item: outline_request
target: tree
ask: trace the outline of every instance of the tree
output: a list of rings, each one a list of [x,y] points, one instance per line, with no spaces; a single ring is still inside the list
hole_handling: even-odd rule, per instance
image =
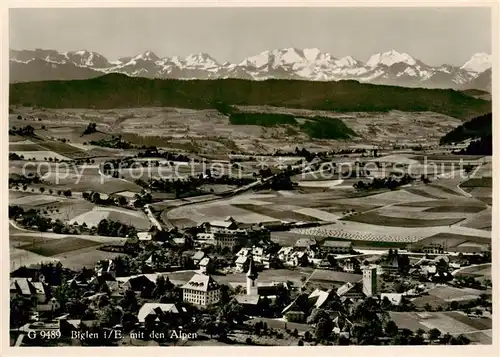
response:
[[[298,346],[304,346],[304,344],[303,340],[299,340],[298,342]]]
[[[98,320],[101,327],[111,327],[115,325],[120,324],[122,316],[122,311],[117,308],[109,306],[108,306],[101,310],[100,312]]]
[[[432,341],[438,340],[441,335],[441,331],[436,328],[434,328],[429,331],[429,340]]]
[[[394,321],[390,320],[389,320],[386,325],[385,328],[385,332],[388,336],[392,337],[397,335],[399,330],[397,326]]]
[[[39,189],[40,193],[44,194],[43,193],[45,192],[45,188],[44,187],[40,187]]]
[[[315,332],[315,336],[316,340],[320,341],[326,339],[327,339],[331,336],[332,328],[333,330],[333,325],[331,319],[328,317],[324,317],[320,319],[316,325]]]
[[[123,298],[122,299],[121,298],[120,305],[124,310],[132,312],[137,312],[139,308],[139,306],[135,292],[132,290],[128,289],[125,293]]]
[[[308,317],[307,320],[307,324],[312,325],[317,323],[323,318],[329,318],[329,315],[325,310],[321,309],[314,309]]]
[[[18,327],[23,325],[29,322],[29,318],[31,307],[31,303],[28,299],[18,296],[19,297],[14,297],[10,299],[10,323],[11,327]]]
[[[443,335],[441,339],[442,344],[449,344],[452,338],[453,338],[451,334],[447,333]]]

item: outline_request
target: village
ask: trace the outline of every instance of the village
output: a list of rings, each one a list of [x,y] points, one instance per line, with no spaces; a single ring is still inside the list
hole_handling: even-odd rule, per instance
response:
[[[153,228],[147,232],[139,232],[137,241],[127,248],[138,254],[98,262],[93,270],[84,268],[76,272],[65,269],[60,263],[23,267],[11,273],[10,293],[11,301],[11,336],[15,336],[16,345],[182,345],[228,344],[281,345],[376,344],[464,344],[484,342],[487,330],[491,328],[491,279],[476,279],[467,270],[476,271],[491,264],[491,251],[475,247],[460,251],[445,251],[443,246],[430,245],[416,249],[356,250],[352,242],[303,235],[291,246],[280,246],[270,237],[295,234],[290,232],[272,231],[264,225],[243,224],[228,216],[225,220],[206,222],[195,229],[165,232]]]

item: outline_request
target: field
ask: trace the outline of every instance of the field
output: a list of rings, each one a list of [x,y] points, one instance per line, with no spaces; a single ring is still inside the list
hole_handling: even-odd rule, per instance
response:
[[[475,266],[471,266],[460,269],[460,271],[456,273],[456,276],[471,276],[477,278],[490,278],[491,280],[492,269],[491,264],[483,264]]]
[[[459,312],[434,312],[430,313],[404,312],[389,312],[390,317],[400,329],[405,328],[409,329],[415,332],[419,329],[426,331],[436,328],[443,334],[448,333],[454,335],[465,334],[474,344],[492,344],[491,333],[488,337],[489,330],[493,327],[491,318],[473,317],[469,317]]]
[[[205,173],[206,167],[200,163],[189,164],[176,162],[173,168],[163,166],[121,170],[118,178],[103,177],[99,171],[99,163],[122,156],[134,156],[141,150],[135,149],[121,150],[90,145],[88,141],[106,139],[117,134],[133,145],[151,145],[185,154],[198,160],[206,158],[222,172],[252,178],[264,162],[276,173],[280,166],[293,165],[304,158],[299,155],[279,157],[275,155],[276,150],[291,151],[301,147],[313,151],[321,151],[370,146],[419,145],[419,140],[409,138],[424,137],[427,144],[436,144],[443,135],[462,122],[446,113],[387,110],[363,112],[317,110],[280,107],[248,103],[237,107],[240,112],[249,113],[236,125],[215,108],[146,107],[142,108],[74,109],[16,107],[9,119],[9,125],[19,127],[27,123],[16,119],[17,115],[43,118],[35,124],[35,137],[9,136],[9,151],[44,162],[40,169],[44,182],[28,188],[27,192],[10,190],[9,203],[40,210],[45,217],[94,227],[103,219],[118,221],[141,230],[148,230],[151,224],[142,211],[98,206],[82,199],[83,192],[91,190],[104,194],[119,194],[130,200],[143,189],[133,182],[141,171],[150,176],[185,176]],[[416,176],[430,169],[431,183],[424,185],[419,182],[394,190],[356,191],[352,186],[359,179],[336,177],[325,179],[320,171],[300,174],[291,178],[298,184],[294,190],[272,191],[251,191],[225,198],[216,195],[235,187],[230,185],[208,184],[200,187],[207,195],[180,199],[169,193],[153,192],[154,200],[162,200],[151,206],[167,225],[185,228],[216,220],[223,220],[230,216],[241,223],[290,222],[316,222],[319,226],[294,229],[290,232],[273,232],[272,239],[284,245],[292,244],[301,236],[308,235],[322,239],[327,237],[353,241],[355,247],[386,249],[390,247],[404,248],[408,243],[442,242],[449,248],[459,249],[491,242],[492,165],[488,158],[454,155],[438,150],[426,153],[403,150],[381,150],[381,157],[334,156],[330,159],[338,164],[353,163],[357,160],[387,165],[386,170],[373,169],[373,176],[388,175],[395,164],[408,164]],[[11,255],[33,261],[55,258],[73,266],[86,266],[98,258],[113,255],[96,249],[107,239],[87,236],[57,237],[48,233],[37,236],[23,232],[11,233]],[[340,120],[354,135],[344,141],[310,138],[312,128],[304,125],[316,117]],[[270,272],[262,274],[263,281],[286,280],[298,281],[311,272]],[[455,166],[461,159],[479,164],[481,169],[468,179],[457,177]],[[64,172],[62,164],[48,161],[49,157],[65,160],[87,157],[96,161],[89,165],[81,165]],[[277,118],[294,118],[292,123],[258,123],[252,113],[264,113],[267,121]],[[9,173],[21,175],[26,161],[10,161]],[[227,282],[244,282],[244,274],[216,277]],[[97,123],[97,133],[82,135],[89,122]],[[71,198],[55,194],[62,190],[72,190]],[[315,274],[317,283],[327,279]],[[164,164],[171,164],[160,158],[152,158]],[[45,194],[40,194],[40,186],[45,188]],[[238,164],[233,166],[232,159],[238,159]],[[29,171],[36,172],[35,165]]]
[[[150,222],[143,212],[111,207],[106,207],[94,206],[92,209],[73,218],[68,222],[71,224],[75,223],[81,224],[85,223],[89,227],[96,227],[100,221],[104,219],[121,222],[121,223],[134,226],[137,230],[148,230],[150,227]]]
[[[35,253],[43,256],[50,257],[61,254],[76,250],[92,247],[100,244],[97,242],[91,241],[74,237],[65,237],[67,238],[56,239],[45,241],[41,243],[33,243],[19,246],[19,249],[21,249]]]

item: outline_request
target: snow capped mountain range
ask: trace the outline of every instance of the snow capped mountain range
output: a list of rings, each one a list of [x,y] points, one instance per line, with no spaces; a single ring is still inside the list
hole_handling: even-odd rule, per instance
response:
[[[406,53],[401,53],[394,50],[374,54],[365,63],[350,56],[337,58],[316,48],[298,49],[292,47],[283,49],[269,50],[247,58],[236,64],[219,62],[206,53],[196,53],[183,58],[177,56],[161,58],[149,50],[132,57],[125,57],[115,61],[110,61],[98,53],[89,51],[59,52],[52,50],[10,50],[10,81],[15,82],[44,80],[93,78],[108,73],[122,73],[126,75],[151,78],[202,79],[236,78],[253,80],[278,79],[310,80],[314,81],[355,80],[368,83],[417,87],[440,88],[461,88],[471,83],[484,72],[491,68],[492,57],[485,53],[479,53],[472,56],[470,60],[460,67],[448,65],[432,67]]]

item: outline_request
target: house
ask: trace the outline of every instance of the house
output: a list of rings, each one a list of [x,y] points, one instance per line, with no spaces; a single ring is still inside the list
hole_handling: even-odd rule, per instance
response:
[[[427,244],[422,247],[422,252],[429,254],[442,254],[444,253],[444,249],[442,244],[434,243],[429,243],[431,244]]]
[[[288,261],[287,261],[283,263],[287,266],[293,267],[302,266],[307,266],[309,263],[309,257],[306,251],[295,251],[291,256]]]
[[[236,270],[240,272],[244,271],[246,268],[247,259],[244,259],[250,255],[252,255],[254,261],[261,264],[263,268],[267,269],[270,268],[270,264],[271,256],[269,253],[265,254],[265,249],[262,247],[258,247],[254,246],[251,248],[245,247],[240,249],[236,254],[237,258],[236,262]]]
[[[299,238],[294,245],[294,251],[305,252],[307,253],[309,259],[313,259],[316,257],[317,247],[318,247],[317,242],[314,238]]]
[[[140,276],[130,277],[121,287],[122,291],[124,292],[128,290],[133,290],[136,294],[141,295],[149,295],[155,288],[156,284],[144,275],[138,275]]]
[[[400,293],[381,293],[380,298],[381,302],[382,301],[386,298],[387,298],[389,302],[393,305],[398,306],[402,304],[403,298],[404,295]]]
[[[282,312],[284,319],[288,322],[295,322],[300,323],[305,322],[305,321],[307,317],[305,313],[301,310],[297,303],[297,299],[293,301],[282,310]]]
[[[321,308],[330,301],[336,297],[336,291],[333,289],[326,290],[316,289],[308,296],[309,303],[315,308]]]
[[[184,284],[181,288],[183,292],[183,301],[188,302],[201,307],[205,307],[216,304],[220,301],[221,297],[221,289],[219,284],[209,275],[199,274],[195,274],[188,283]]]
[[[205,257],[200,261],[199,266],[201,274],[202,273],[209,273],[211,272],[213,268],[213,264],[211,259],[209,257]]]
[[[196,239],[197,243],[207,245],[214,245],[216,244],[215,237],[213,233],[199,233],[196,235]]]
[[[288,261],[291,259],[291,255],[293,254],[294,250],[294,248],[292,247],[283,247],[278,251],[277,255],[279,260],[283,262]]]
[[[321,250],[324,255],[333,254],[347,254],[351,252],[352,252],[352,242],[350,241],[342,241],[329,239],[325,239],[322,243],[320,247]]]
[[[360,262],[355,258],[350,258],[343,260],[343,262],[342,267],[344,271],[349,273],[353,273],[360,270]]]
[[[313,238],[300,238],[295,242],[294,247],[297,249],[311,249],[316,247],[317,245],[317,241]]]
[[[28,278],[10,278],[10,298],[20,296],[33,299],[38,303],[46,303],[48,296],[48,291],[44,283],[40,282],[35,282]]]
[[[49,311],[54,312],[60,309],[61,307],[60,303],[59,303],[55,297],[52,297],[44,303],[38,303],[36,307],[36,311],[41,312],[47,312]]]
[[[116,278],[116,266],[112,259],[105,261],[96,266],[95,270],[98,276],[105,274],[107,274],[113,277],[114,278]]]
[[[216,246],[233,250],[247,241],[251,240],[256,241],[260,240],[267,241],[270,239],[270,234],[269,230],[257,225],[251,224],[245,224],[236,222],[234,218],[229,216],[223,221],[214,221],[203,224],[207,233],[213,234]]]
[[[261,300],[259,299],[261,299],[259,295],[250,295],[242,294],[240,295],[236,295],[234,298],[237,303],[242,306],[243,310],[244,313],[249,316],[256,316],[260,315],[261,309],[259,305]]]
[[[139,232],[138,231],[137,236],[140,241],[148,241],[152,240],[152,236],[151,232]]]
[[[192,258],[195,265],[195,266],[199,266],[200,261],[205,257],[205,252],[200,250],[194,254]]]
[[[393,249],[389,250],[389,255],[385,256],[380,265],[381,269],[383,273],[391,274],[395,274],[399,272],[400,268],[400,257],[397,251],[392,251],[392,250]]]
[[[363,291],[363,286],[361,282],[346,282],[346,283],[338,288],[336,292],[339,297],[348,299],[352,301],[354,301],[365,298],[365,294]]]
[[[119,282],[115,281],[106,281],[104,285],[101,289],[102,291],[107,293],[110,299],[115,300],[115,301],[119,300],[124,297],[123,291],[120,286]]]
[[[235,270],[238,272],[244,272],[247,267],[248,263],[248,256],[239,255],[235,262]]]
[[[238,226],[234,218],[230,216],[229,216],[223,221],[212,221],[204,224],[206,228],[206,230],[210,233],[214,233],[227,230],[234,230],[238,228]]]
[[[332,321],[333,327],[334,325],[332,332],[337,335],[341,336],[339,337],[349,338],[350,335],[350,331],[353,325],[351,321],[346,318],[342,316],[336,316],[334,320]]]
[[[148,259],[147,258],[144,262],[147,266],[152,267],[153,267],[155,261],[154,256],[154,254],[151,254]]]
[[[154,315],[156,321],[160,317],[165,314],[179,314],[179,310],[175,304],[169,303],[145,303],[140,309],[137,316],[140,323],[144,323],[148,316]]]

